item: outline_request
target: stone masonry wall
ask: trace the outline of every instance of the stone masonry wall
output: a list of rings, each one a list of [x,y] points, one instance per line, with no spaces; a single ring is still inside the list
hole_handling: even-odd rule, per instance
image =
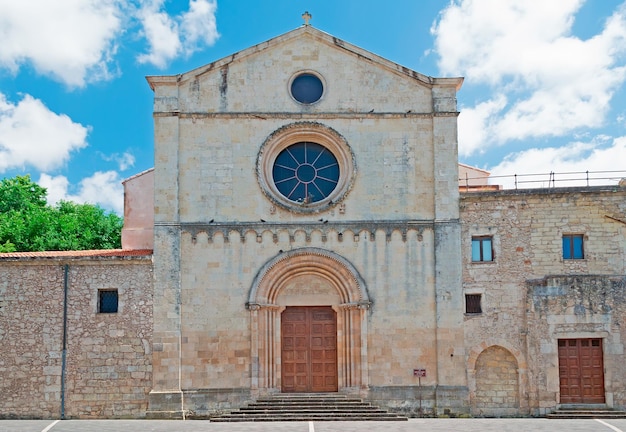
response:
[[[150,257],[118,258],[93,259],[5,259],[0,262],[0,374],[0,416],[26,418],[60,418],[62,409],[62,356],[65,265],[68,266],[68,285],[67,344],[64,407],[65,418],[138,417],[145,415],[148,393],[151,387],[152,283],[152,267]],[[98,314],[98,289],[117,289],[119,297],[118,313]]]
[[[0,411],[3,417],[47,417],[54,418],[60,416],[61,360],[63,302],[63,269],[61,265],[24,266],[17,264],[8,265],[3,263],[0,269],[0,341],[2,345],[0,352],[0,394],[2,394]]]

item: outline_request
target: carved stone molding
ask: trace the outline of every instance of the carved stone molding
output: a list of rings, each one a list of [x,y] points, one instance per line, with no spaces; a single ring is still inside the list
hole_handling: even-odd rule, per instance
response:
[[[216,234],[221,235],[225,243],[230,242],[230,233],[236,233],[241,243],[245,243],[247,234],[251,232],[258,242],[262,242],[264,233],[269,231],[272,235],[272,241],[277,244],[280,233],[287,233],[290,242],[295,242],[295,237],[298,232],[304,233],[306,242],[310,242],[313,232],[320,232],[323,243],[327,241],[330,233],[335,232],[339,241],[351,240],[357,242],[363,234],[373,241],[378,233],[385,235],[386,241],[391,241],[392,235],[396,232],[400,233],[403,242],[407,241],[409,232],[417,232],[417,240],[422,242],[424,232],[434,229],[435,222],[429,221],[356,221],[336,222],[321,221],[300,223],[258,222],[248,223],[244,222],[234,223],[180,223],[181,232],[190,234],[192,243],[196,243],[199,234],[206,233],[209,243],[212,243]]]

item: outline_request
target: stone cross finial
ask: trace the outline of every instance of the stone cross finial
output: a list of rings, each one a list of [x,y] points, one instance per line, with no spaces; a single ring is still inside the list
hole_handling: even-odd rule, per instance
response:
[[[303,15],[302,13],[302,17],[305,23],[305,26],[309,26],[310,25],[309,22],[312,18],[312,15],[307,11],[305,11]]]

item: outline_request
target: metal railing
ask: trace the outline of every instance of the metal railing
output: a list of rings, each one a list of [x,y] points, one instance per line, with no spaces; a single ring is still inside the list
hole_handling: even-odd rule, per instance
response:
[[[459,185],[466,188],[467,190],[479,187],[485,187],[485,183],[489,186],[499,186],[504,189],[548,188],[565,187],[575,187],[616,185],[626,181],[626,170],[619,171],[597,171],[563,172],[559,173],[555,172],[544,173],[503,175],[493,176],[481,176],[471,177],[466,173],[465,178],[459,178]]]

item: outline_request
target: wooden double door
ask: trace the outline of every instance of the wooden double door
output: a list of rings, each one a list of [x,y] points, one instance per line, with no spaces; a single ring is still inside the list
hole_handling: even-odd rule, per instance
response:
[[[287,307],[281,314],[281,384],[283,392],[334,392],[338,390],[337,346],[337,320],[336,313],[331,307],[321,306],[313,307]]]
[[[564,404],[584,404],[605,403],[605,391],[604,387],[602,339],[562,339],[558,340],[560,391],[560,402]]]

